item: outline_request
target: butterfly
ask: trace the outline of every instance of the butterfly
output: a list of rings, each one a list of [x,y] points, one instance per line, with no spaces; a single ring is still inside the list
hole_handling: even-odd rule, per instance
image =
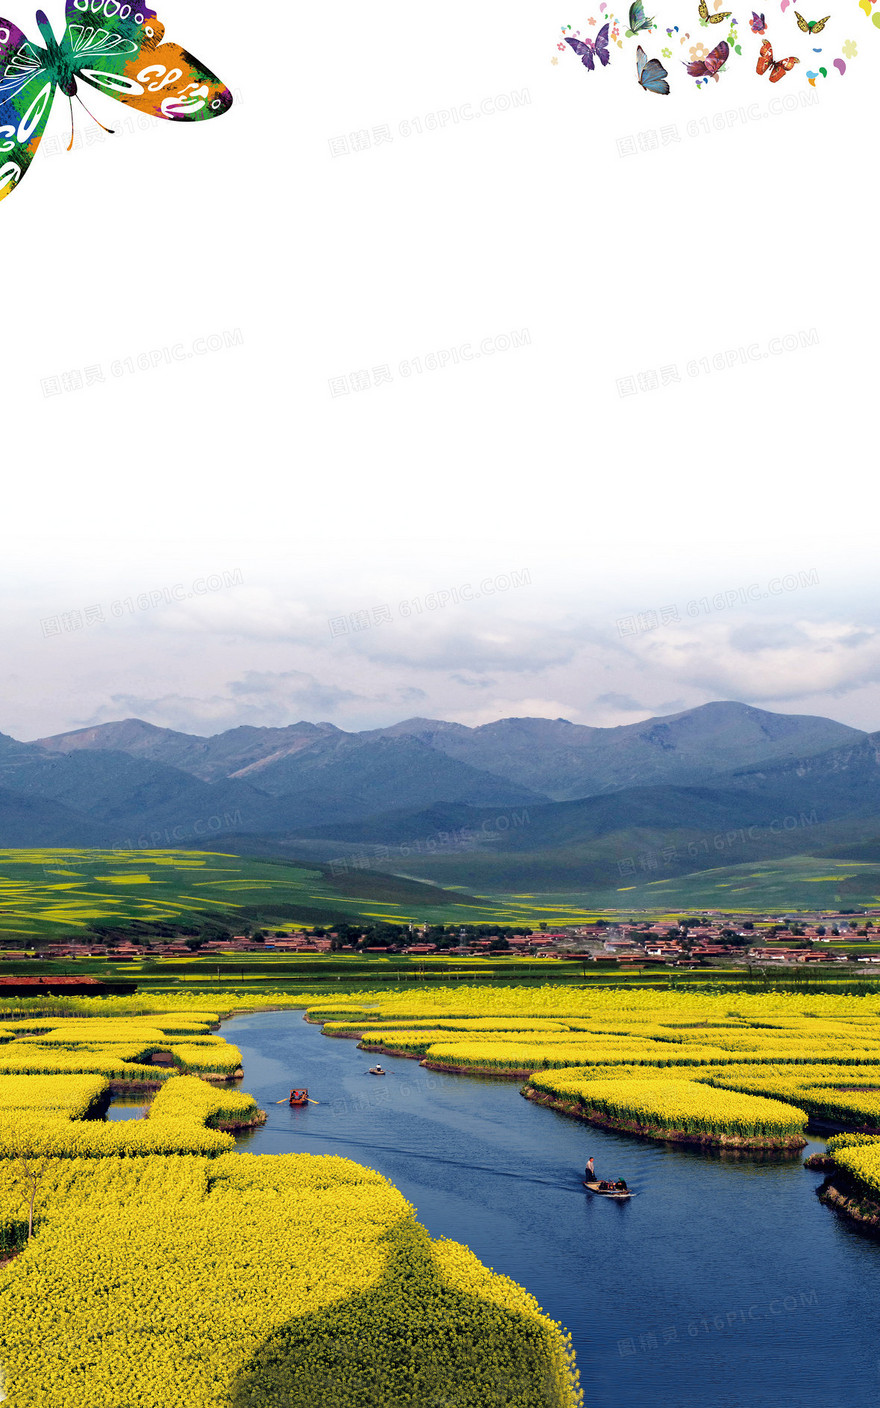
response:
[[[646,17],[642,0],[633,0],[629,10],[629,29],[626,37],[631,37],[641,31],[650,31],[654,23],[654,19]]]
[[[125,3],[121,0],[66,0],[66,30],[59,45],[45,12],[37,11],[36,20],[46,47],[34,45],[17,26],[0,17],[0,200],[14,191],[25,176],[39,147],[58,87],[71,102],[78,94],[78,79],[155,118],[192,122],[218,117],[230,109],[234,98],[222,82],[179,45],[163,42],[165,30],[155,11],[142,3]]]
[[[778,61],[774,60],[771,42],[765,39],[762,44],[756,70],[757,74],[762,75],[770,70],[770,82],[777,82],[800,61],[797,57],[791,57]]]
[[[597,33],[594,40],[586,39],[582,41],[578,39],[566,38],[565,42],[569,44],[577,55],[581,57],[581,61],[590,71],[594,71],[594,55],[598,58],[603,66],[607,66],[610,61],[610,56],[608,45],[609,23],[606,23]]]
[[[733,12],[723,12],[710,15],[708,9],[707,0],[700,0],[698,10],[700,19],[704,22],[715,24],[720,23],[731,16]]]
[[[765,17],[763,13],[759,16],[756,12],[752,12],[752,18],[749,23],[751,31],[756,34],[764,34],[766,29]]]
[[[645,90],[661,94],[669,94],[670,90],[667,81],[667,72],[658,59],[648,60],[643,49],[638,45],[637,52],[637,78],[639,83]]]
[[[691,76],[696,77],[717,75],[729,56],[729,47],[726,41],[722,41],[719,45],[708,54],[705,59],[692,62],[686,65],[687,72]]]
[[[805,33],[814,34],[820,33],[824,28],[831,15],[827,16],[820,20],[816,21],[806,21],[798,12],[794,12],[800,30]]]

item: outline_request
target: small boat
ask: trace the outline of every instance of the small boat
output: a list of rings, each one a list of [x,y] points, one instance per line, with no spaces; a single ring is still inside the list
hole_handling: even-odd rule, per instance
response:
[[[586,1182],[585,1180],[582,1184],[592,1192],[602,1195],[618,1199],[627,1199],[633,1196],[631,1190],[617,1189],[613,1187],[604,1188],[600,1181],[594,1181]]]
[[[289,1106],[301,1106],[309,1103],[308,1089],[295,1089],[290,1091],[289,1102]]]
[[[374,1075],[379,1075],[383,1076],[386,1074],[385,1070],[378,1066],[369,1069],[368,1073]]]

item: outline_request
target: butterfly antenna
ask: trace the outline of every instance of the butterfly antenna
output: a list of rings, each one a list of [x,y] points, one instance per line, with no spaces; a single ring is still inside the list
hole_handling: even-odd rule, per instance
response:
[[[110,135],[115,135],[115,131],[104,126],[85,105],[77,93],[77,100],[94,122],[106,132]],[[71,102],[71,110],[72,108],[72,100]]]
[[[71,124],[71,138],[67,149],[68,153],[72,150],[74,141],[74,122],[72,102],[72,97],[69,97]]]

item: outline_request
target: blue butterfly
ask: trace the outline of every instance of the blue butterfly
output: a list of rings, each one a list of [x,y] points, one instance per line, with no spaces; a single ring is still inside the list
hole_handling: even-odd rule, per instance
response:
[[[637,78],[640,85],[647,91],[668,95],[670,91],[667,81],[667,72],[658,59],[649,60],[640,45],[637,49]]]

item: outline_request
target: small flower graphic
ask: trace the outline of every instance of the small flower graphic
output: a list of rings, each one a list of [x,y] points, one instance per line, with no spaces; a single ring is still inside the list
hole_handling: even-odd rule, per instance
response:
[[[842,51],[845,58],[850,60],[856,57],[858,52],[858,47],[855,41],[847,40],[842,44]]]
[[[668,48],[663,48],[661,52],[663,58],[670,58],[673,52]]]
[[[560,43],[556,46],[560,52],[564,52],[565,48],[565,47],[564,43]]]
[[[588,24],[591,26],[595,24],[596,22],[595,18],[591,16],[588,20]]]
[[[692,60],[697,60],[707,57],[708,51],[702,43],[698,42],[690,47],[689,52]]]

